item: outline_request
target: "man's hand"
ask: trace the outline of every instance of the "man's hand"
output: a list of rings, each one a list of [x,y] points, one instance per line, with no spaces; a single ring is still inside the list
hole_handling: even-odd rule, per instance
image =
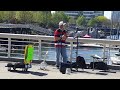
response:
[[[67,39],[67,35],[63,35],[62,38],[62,40],[66,40]]]

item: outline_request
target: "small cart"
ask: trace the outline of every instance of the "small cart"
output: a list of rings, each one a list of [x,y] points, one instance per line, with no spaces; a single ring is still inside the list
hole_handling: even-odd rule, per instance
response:
[[[25,58],[23,62],[10,63],[6,64],[8,65],[4,67],[8,67],[8,71],[9,71],[13,70],[11,69],[12,67],[14,71],[15,70],[17,69],[15,68],[21,68],[23,72],[24,71],[28,71],[29,70],[27,69],[32,67],[31,63],[33,59],[34,50],[33,45],[27,45],[25,48]]]

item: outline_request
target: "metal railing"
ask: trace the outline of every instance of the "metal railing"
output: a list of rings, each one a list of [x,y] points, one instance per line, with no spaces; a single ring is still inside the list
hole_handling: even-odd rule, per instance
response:
[[[54,37],[52,36],[37,35],[33,35],[19,34],[14,34],[4,33],[0,33],[0,57],[9,58],[24,58],[24,49],[26,45],[30,44],[34,45],[35,50],[34,59],[37,60],[42,60],[44,58],[45,52],[49,50],[49,54],[52,54],[49,56],[48,56],[52,61],[53,57],[55,60],[55,55],[56,55],[55,51],[52,49],[56,49],[54,47]],[[105,54],[106,47],[111,46],[109,47],[116,45],[120,46],[120,40],[116,40],[100,39],[84,38],[79,38],[78,37],[78,42],[83,43],[93,43],[103,45],[103,57],[107,56],[105,55],[106,53]],[[73,56],[73,51],[75,43],[73,42],[77,42],[77,40],[72,37],[68,37],[67,42],[67,46],[69,43],[69,47],[66,49],[69,50],[69,54],[68,55],[70,56],[68,56],[71,61],[74,57]],[[52,56],[52,59],[51,57]]]

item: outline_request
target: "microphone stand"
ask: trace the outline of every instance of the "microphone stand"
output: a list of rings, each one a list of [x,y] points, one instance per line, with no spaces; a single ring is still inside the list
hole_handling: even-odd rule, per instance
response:
[[[75,33],[74,39],[77,38],[77,41],[76,50],[75,54],[76,52],[76,60],[78,56],[78,28],[76,28],[76,33],[75,31],[76,35]]]
[[[76,36],[77,40],[76,52],[76,59],[78,55],[78,35]],[[76,35],[78,31],[78,28],[76,28]]]

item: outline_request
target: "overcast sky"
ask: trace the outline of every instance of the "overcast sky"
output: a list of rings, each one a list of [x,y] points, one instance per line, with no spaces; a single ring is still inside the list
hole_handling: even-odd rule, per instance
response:
[[[104,11],[104,16],[105,16],[109,19],[111,19],[111,11]]]

